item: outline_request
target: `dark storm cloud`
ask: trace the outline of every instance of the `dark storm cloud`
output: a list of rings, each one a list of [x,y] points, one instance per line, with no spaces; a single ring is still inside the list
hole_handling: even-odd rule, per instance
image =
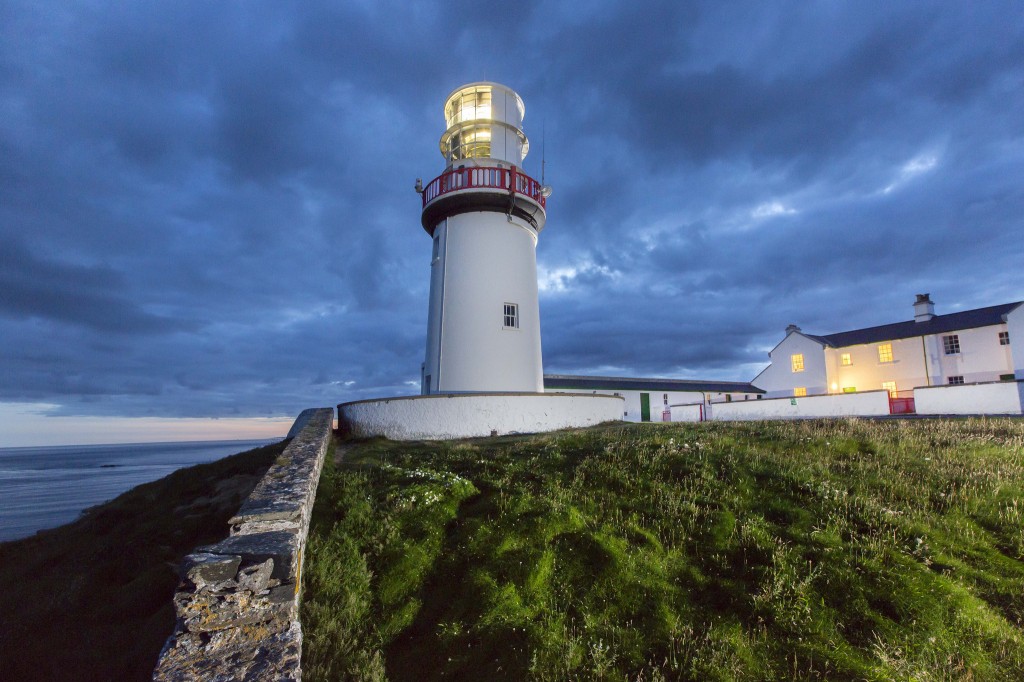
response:
[[[820,333],[909,318],[912,293],[931,291],[940,311],[1024,299],[1019,267],[1024,211],[1024,21],[1015,3],[904,5],[885,3],[848,5],[600,2],[581,4],[455,2],[451,3],[150,3],[131,5],[8,2],[0,20],[0,352],[4,367],[0,400],[57,403],[61,414],[185,416],[262,416],[293,413],[304,406],[416,391],[425,335],[429,240],[420,228],[414,180],[439,174],[442,97],[462,82],[503,81],[524,95],[532,150],[524,168],[555,186],[539,248],[545,364],[549,371],[751,379],[789,321]]]

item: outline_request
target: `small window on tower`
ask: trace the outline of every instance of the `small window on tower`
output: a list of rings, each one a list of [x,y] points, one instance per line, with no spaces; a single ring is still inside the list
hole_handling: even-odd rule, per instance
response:
[[[850,353],[842,353],[841,356],[841,366],[852,366],[852,357]]]
[[[436,233],[433,238],[432,257],[431,256],[432,263],[437,262],[439,255],[439,242],[440,234]]]
[[[504,328],[509,329],[519,329],[518,305],[513,303],[504,303]]]
[[[800,372],[804,371],[804,359],[803,354],[792,354],[791,357],[791,362],[792,372]]]

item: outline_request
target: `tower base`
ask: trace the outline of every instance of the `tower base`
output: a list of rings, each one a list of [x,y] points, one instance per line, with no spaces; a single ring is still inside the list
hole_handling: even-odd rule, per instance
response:
[[[609,421],[622,421],[624,400],[619,396],[569,393],[473,393],[469,394],[441,394],[357,401],[338,405],[339,428],[357,437],[383,436],[392,440],[442,440],[552,431],[563,428],[590,426]]]

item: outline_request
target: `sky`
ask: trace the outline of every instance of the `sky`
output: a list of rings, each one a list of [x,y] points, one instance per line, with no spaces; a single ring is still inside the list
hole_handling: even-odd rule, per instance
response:
[[[176,437],[262,437],[275,419],[282,435],[301,408],[417,392],[425,342],[431,242],[419,223],[420,201],[412,186],[442,173],[443,99],[464,82],[495,80],[521,93],[531,150],[523,169],[554,187],[537,249],[545,372],[749,381],[763,368],[788,323],[822,334],[911,319],[914,294],[930,292],[939,314],[1024,299],[1024,6],[1019,2],[576,2],[165,2],[0,0],[0,446],[151,439],[141,425],[156,423]]]

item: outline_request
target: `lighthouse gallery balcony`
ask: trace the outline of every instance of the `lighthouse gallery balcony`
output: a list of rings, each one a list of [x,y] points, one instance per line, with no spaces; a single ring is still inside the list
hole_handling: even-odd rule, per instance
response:
[[[447,170],[424,187],[422,193],[422,225],[431,234],[436,223],[448,216],[471,211],[492,210],[512,213],[530,222],[538,232],[543,228],[546,216],[546,194],[541,183],[516,168],[505,168],[485,166],[474,166]]]

